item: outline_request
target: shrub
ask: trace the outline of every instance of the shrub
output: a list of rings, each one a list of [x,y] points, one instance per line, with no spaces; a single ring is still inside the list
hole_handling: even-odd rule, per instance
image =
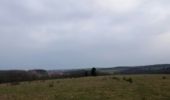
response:
[[[163,75],[162,79],[166,79],[165,75],[164,77]]]
[[[146,100],[146,97],[143,97],[142,100]]]
[[[50,83],[49,85],[50,89],[52,87],[54,87],[54,83]]]
[[[123,80],[129,82],[129,83],[133,83],[133,79],[131,78],[129,78],[123,77]]]
[[[112,79],[117,80],[121,80],[117,77],[112,77]]]
[[[130,82],[128,83],[133,83],[133,82],[132,78],[128,78],[126,81]]]

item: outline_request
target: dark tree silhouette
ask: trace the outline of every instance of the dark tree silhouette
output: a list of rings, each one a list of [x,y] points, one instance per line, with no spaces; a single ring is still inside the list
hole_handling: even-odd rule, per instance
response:
[[[97,75],[96,72],[96,68],[93,67],[91,70],[91,74],[92,76],[96,76]]]
[[[88,71],[85,71],[84,75],[85,73],[85,76],[88,76]]]

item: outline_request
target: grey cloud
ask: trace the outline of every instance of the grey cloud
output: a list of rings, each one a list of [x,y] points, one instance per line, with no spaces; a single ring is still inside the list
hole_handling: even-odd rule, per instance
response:
[[[167,63],[170,59],[168,50],[170,49],[167,45],[170,41],[168,39],[170,36],[169,26],[170,18],[169,8],[170,2],[167,0],[129,0],[125,1],[121,0],[84,0],[80,1],[74,0],[66,0],[62,1],[56,0],[16,0],[18,1],[0,0],[0,52],[0,68],[26,68],[24,69],[33,68],[71,68],[75,67],[79,68],[81,67],[102,66],[133,65],[160,63]],[[152,49],[157,49],[154,53]]]

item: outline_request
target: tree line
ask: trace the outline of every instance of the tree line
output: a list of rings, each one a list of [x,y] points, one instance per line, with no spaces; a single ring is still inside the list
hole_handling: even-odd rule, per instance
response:
[[[0,71],[0,83],[18,82],[27,81],[42,80],[52,79],[61,78],[79,77],[93,76],[97,76],[97,73],[96,68],[91,68],[93,69],[86,71],[88,70],[75,71],[64,73],[63,74],[59,76],[60,75],[49,75],[48,71],[40,69],[38,70],[31,70],[27,71],[23,70],[12,70]]]

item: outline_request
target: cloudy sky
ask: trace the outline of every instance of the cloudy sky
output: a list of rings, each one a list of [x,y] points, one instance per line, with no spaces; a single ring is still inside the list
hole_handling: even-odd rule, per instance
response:
[[[96,67],[109,67],[123,65],[140,65],[151,64],[170,63],[170,0],[0,0],[0,69],[24,69],[41,68],[50,69],[83,68],[95,66]]]

